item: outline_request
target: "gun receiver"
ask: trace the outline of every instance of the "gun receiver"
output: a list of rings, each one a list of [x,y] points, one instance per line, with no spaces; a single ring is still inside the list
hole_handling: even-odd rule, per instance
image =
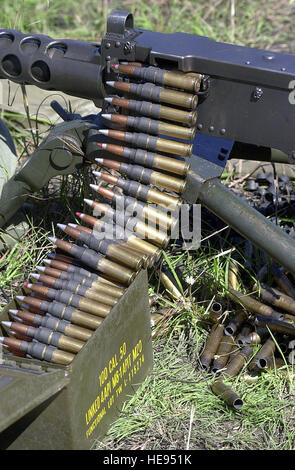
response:
[[[71,95],[91,99],[98,105],[102,105],[102,98],[111,92],[106,84],[106,80],[113,80],[115,76],[110,66],[121,61],[138,62],[168,70],[174,70],[201,74],[203,78],[199,97],[197,127],[198,133],[281,150],[287,154],[291,163],[295,149],[293,133],[293,106],[289,99],[295,72],[294,59],[292,55],[215,42],[206,37],[182,33],[165,34],[134,28],[132,14],[114,9],[109,16],[107,23],[107,31],[100,44],[65,39],[55,40],[42,34],[25,35],[13,30],[0,29],[0,77],[20,83],[32,84],[44,89],[62,91]]]

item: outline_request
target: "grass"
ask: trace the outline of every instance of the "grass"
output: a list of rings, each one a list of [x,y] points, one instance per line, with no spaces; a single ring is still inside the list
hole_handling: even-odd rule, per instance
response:
[[[150,272],[150,294],[157,294],[157,309],[164,309],[168,318],[154,330],[154,370],[124,407],[120,417],[110,429],[105,440],[96,444],[98,449],[276,449],[280,450],[295,449],[293,370],[273,370],[254,380],[243,374],[232,381],[232,385],[245,402],[242,411],[233,411],[210,391],[211,376],[198,371],[199,357],[209,332],[208,308],[213,299],[222,302],[226,319],[232,307],[224,298],[227,287],[227,270],[232,251],[231,232],[222,226],[219,236],[211,237],[213,230],[208,230],[208,239],[195,254],[190,252],[184,253],[171,246],[163,255],[174,277],[176,284],[187,300],[185,307],[167,296],[154,272]],[[76,0],[55,0],[49,1],[26,0],[11,2],[0,0],[3,27],[14,28],[26,33],[37,32],[57,37],[99,41],[104,33],[107,15],[114,8],[133,11],[136,27],[165,32],[181,31],[208,36],[214,40],[290,52],[295,50],[293,36],[294,6],[292,1],[282,0],[275,2],[251,0],[215,0],[211,2],[189,0],[111,1],[85,0],[82,5]],[[16,247],[0,254],[1,288],[0,304],[4,305],[17,291],[19,287],[46,255],[51,246],[47,237],[54,229],[56,222],[73,221],[75,210],[80,209],[90,175],[86,172],[83,179],[76,175],[65,178],[56,178],[38,195],[31,200],[35,208],[29,221],[30,229]],[[26,118],[16,113],[6,113],[4,117],[16,142],[20,160],[35,149],[35,143]],[[257,270],[254,262],[254,269],[243,272],[243,279],[250,284]],[[243,265],[246,258],[242,242],[235,247]],[[39,130],[52,125],[46,118],[38,119]],[[195,279],[194,285],[180,283],[187,275]],[[183,276],[178,274],[177,266],[181,260],[185,264]],[[226,182],[231,181],[232,175],[226,175]]]

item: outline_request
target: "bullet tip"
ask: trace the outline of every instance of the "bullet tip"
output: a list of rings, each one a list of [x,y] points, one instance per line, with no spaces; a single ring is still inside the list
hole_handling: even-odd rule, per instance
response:
[[[88,199],[84,199],[84,202],[88,205],[92,206],[93,202],[93,201]]]
[[[66,228],[66,225],[64,224],[57,223],[57,225],[63,232]]]
[[[2,336],[0,336],[0,342],[3,342],[5,338]]]
[[[47,254],[48,257],[52,259],[55,259],[56,258],[56,254],[54,253],[51,253]]]
[[[111,97],[105,97],[104,100],[110,103],[112,103],[113,98]]]
[[[56,243],[57,238],[55,237],[48,237],[50,241],[54,244]]]
[[[113,115],[109,114],[101,114],[101,117],[105,118],[103,119],[111,120],[111,116]]]
[[[25,298],[25,296],[18,296],[17,294],[16,298],[19,300],[23,301]]]
[[[42,266],[38,266],[35,268],[39,271],[44,272],[46,268]]]
[[[105,149],[107,148],[107,144],[105,143],[99,143],[98,146],[99,144],[100,148]]]
[[[97,131],[101,134],[108,136],[109,130],[107,129],[100,129]]]
[[[30,283],[24,283],[24,286],[28,288],[31,288],[32,286],[32,284]]]
[[[114,87],[115,81],[108,81],[105,83],[109,86]]]
[[[98,185],[90,184],[90,187],[95,191],[96,191],[100,188],[99,187]]]
[[[12,322],[4,321],[2,321],[1,324],[5,326],[10,328],[12,324]]]
[[[50,265],[51,264],[51,260],[49,259],[45,259],[42,261],[46,264]]]
[[[15,309],[9,309],[9,313],[13,315],[17,315],[19,311]]]
[[[119,64],[113,64],[110,66],[114,69],[118,69],[119,68]]]
[[[78,224],[70,223],[68,223],[68,227],[69,226],[73,228],[77,228]]]
[[[32,273],[30,273],[30,277],[31,277],[35,279],[39,279],[40,278],[40,274]]]
[[[104,159],[102,158],[96,158],[95,161],[101,165],[103,165]]]

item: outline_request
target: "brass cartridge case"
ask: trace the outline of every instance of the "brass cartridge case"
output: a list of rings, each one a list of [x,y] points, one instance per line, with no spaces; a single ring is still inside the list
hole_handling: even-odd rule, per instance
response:
[[[228,287],[233,288],[231,289],[237,290],[239,282],[238,281],[239,268],[237,264],[233,261],[231,260],[229,264],[228,271]]]
[[[249,370],[252,371],[256,370],[258,368],[265,368],[270,361],[268,358],[272,358],[276,348],[275,342],[270,338],[269,338],[254,357],[248,366]]]
[[[248,310],[254,313],[258,313],[259,314],[267,317],[271,317],[277,319],[281,319],[282,315],[274,310],[270,307],[258,301],[249,295],[245,295],[240,292],[233,289],[229,287],[228,292],[229,298],[235,302],[243,306]]]
[[[257,328],[256,331],[252,332],[239,340],[239,344],[260,344],[265,337],[269,335],[269,330],[268,332],[267,328]]]
[[[214,374],[225,367],[228,361],[235,344],[235,340],[232,336],[224,335],[222,337],[215,355],[214,354],[214,359],[212,367],[212,371]]]
[[[62,365],[67,365],[71,363],[75,356],[71,353],[57,349],[52,353],[52,355],[51,362]]]
[[[262,287],[260,289],[260,296],[263,301],[287,311],[295,315],[295,302],[293,298],[288,295],[284,294],[278,290],[274,288],[272,288],[268,290]]]
[[[243,402],[235,392],[221,380],[220,379],[215,381],[211,384],[211,388],[214,394],[218,396],[223,400],[230,406],[234,407],[236,409],[241,409],[243,405]]]
[[[214,323],[218,323],[220,320],[223,313],[223,309],[222,304],[219,303],[214,301],[211,306],[209,311],[210,313],[210,320],[214,322]]]
[[[167,275],[162,271],[158,271],[159,277],[160,280],[163,285],[167,291],[167,292],[172,299],[176,299],[175,298],[179,299],[183,299],[183,295],[177,288]]]
[[[195,126],[197,122],[197,111],[186,111],[174,108],[145,101],[139,101],[122,98],[113,97],[111,100],[111,103],[116,106],[134,111],[141,115],[151,116],[157,119],[164,119],[169,120],[175,122],[180,122],[189,126]]]
[[[169,238],[165,233],[148,226],[148,225],[140,221],[138,221],[135,226],[134,229],[135,233],[137,233],[151,241],[157,245],[163,248],[167,246],[169,242]]]
[[[222,372],[223,375],[233,377],[237,375],[246,363],[248,358],[252,353],[253,349],[249,346],[246,346],[236,354],[234,358],[228,362],[226,366],[226,370]]]
[[[169,195],[165,193],[151,188],[148,192],[147,196],[147,200],[154,203],[159,204],[159,205],[172,210],[181,205],[181,199]]]
[[[244,338],[248,336],[250,334],[252,329],[250,325],[246,323],[246,324],[242,326],[241,330],[236,339],[237,344],[241,346],[242,345],[244,344]]]
[[[100,271],[107,275],[112,279],[128,285],[132,283],[136,276],[136,272],[132,271],[129,269],[111,261],[104,258],[102,258],[99,263]]]
[[[78,353],[83,346],[84,346],[84,342],[74,338],[58,333],[60,334],[60,336],[57,347],[62,350],[68,351],[74,353]]]
[[[224,331],[224,326],[220,324],[215,324],[217,325],[214,325],[208,338],[204,349],[201,355],[200,360],[201,366],[207,371],[209,370],[210,366],[210,365],[222,339]]]
[[[246,320],[248,317],[248,315],[246,311],[242,310],[240,310],[232,319],[226,327],[225,330],[225,334],[231,336],[235,334],[236,332],[240,327]]]

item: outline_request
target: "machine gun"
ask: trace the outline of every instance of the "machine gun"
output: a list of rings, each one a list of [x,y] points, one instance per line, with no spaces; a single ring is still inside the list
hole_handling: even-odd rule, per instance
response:
[[[182,126],[185,121],[196,131],[182,199],[190,203],[200,202],[279,263],[294,273],[295,243],[278,228],[238,198],[220,183],[219,179],[228,158],[239,157],[264,161],[294,163],[295,147],[293,127],[293,109],[290,86],[295,74],[293,56],[215,42],[208,38],[183,33],[165,34],[134,28],[132,13],[113,10],[107,20],[107,31],[100,44],[69,40],[56,40],[44,35],[25,35],[17,31],[5,29],[0,30],[0,76],[18,83],[34,85],[47,90],[58,90],[70,95],[90,99],[106,113],[114,109],[107,97],[113,96],[130,97],[130,93],[114,88],[113,83],[118,81],[126,85],[126,76],[118,76],[117,65],[126,63],[142,71],[130,77],[137,80],[135,114],[168,121]],[[96,156],[103,156],[104,150],[97,151],[97,137],[104,122],[97,116],[83,117],[66,115],[59,110],[67,122],[56,128],[34,153],[20,171],[10,179],[4,187],[0,203],[0,226],[4,226],[30,193],[39,189],[54,175],[71,173]],[[82,148],[85,157],[72,148]],[[183,97],[178,96],[180,88],[184,89]],[[193,101],[184,101],[193,93]],[[180,119],[181,112],[187,116]],[[184,142],[178,138],[173,141]],[[163,153],[173,154],[171,150]]]

